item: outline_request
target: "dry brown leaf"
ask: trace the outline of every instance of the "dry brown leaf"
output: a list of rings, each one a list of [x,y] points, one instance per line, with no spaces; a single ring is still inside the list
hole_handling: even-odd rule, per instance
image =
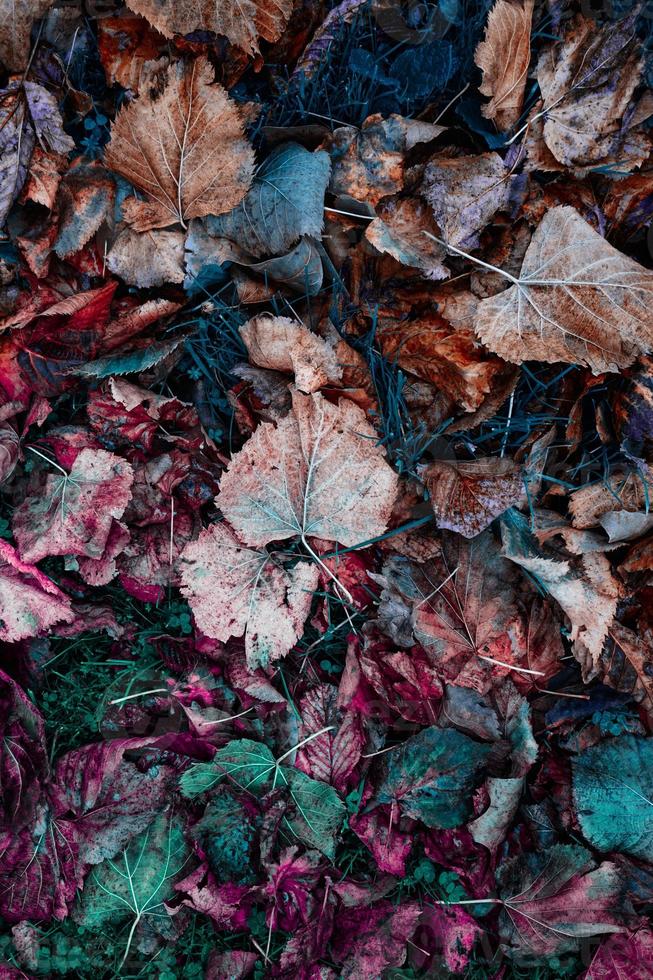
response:
[[[240,452],[234,456],[221,481],[217,504],[243,541],[250,546],[261,547],[271,542],[299,536],[305,543],[307,537],[317,537],[351,547],[381,534],[386,530],[396,492],[397,476],[387,463],[376,433],[367,421],[362,410],[344,398],[335,406],[319,394],[305,395],[294,391],[292,411],[277,424],[261,423]]]
[[[454,158],[435,158],[426,166],[421,192],[430,205],[435,219],[447,244],[454,245],[476,242],[476,236],[490,221],[498,210],[507,209],[510,190],[510,177],[498,153],[490,152],[484,154]]]
[[[300,323],[285,317],[261,315],[250,320],[239,329],[248,352],[250,361],[259,367],[294,373],[296,386],[301,391],[308,393],[315,392],[329,382],[338,383],[342,377],[342,368],[337,359],[334,347]]]
[[[107,255],[106,262],[108,268],[130,285],[146,288],[164,285],[166,283],[181,283],[184,279],[184,236],[181,231],[171,230],[155,230],[139,233],[128,227],[121,231]]]
[[[535,109],[538,116],[544,118],[543,139],[556,160],[568,167],[595,166],[611,158],[618,161],[623,172],[621,145],[629,129],[642,122],[650,112],[647,98],[641,107],[631,107],[631,100],[640,80],[643,64],[640,44],[634,29],[634,18],[630,17],[618,24],[608,24],[598,29],[595,20],[578,16],[563,40],[550,45],[540,56],[536,72],[543,100]]]
[[[587,365],[596,374],[625,367],[653,346],[653,273],[616,250],[586,223],[573,208],[560,206],[548,212],[535,232],[526,253],[519,278],[503,273],[512,284],[507,290],[480,302],[475,319],[475,332],[487,346],[506,360],[515,363],[531,360]]]
[[[600,526],[608,533],[610,541],[623,540],[636,537],[650,528],[653,517],[647,509],[653,490],[653,478],[648,479],[645,473],[639,474],[632,472],[628,474],[615,473],[604,481],[583,487],[571,494],[569,501],[569,511],[575,528],[588,529]]]
[[[199,0],[193,3],[188,0],[128,0],[127,6],[144,17],[165,37],[172,37],[176,34],[187,35],[197,31],[209,31],[227,38],[229,42],[249,54],[256,54],[258,50],[258,37],[270,42],[278,40],[284,30],[293,8],[292,0]]]
[[[146,20],[123,9],[116,16],[102,17],[97,20],[99,54],[109,84],[117,83],[138,95],[141,84],[153,66],[162,67],[160,56],[165,47],[164,38],[152,28]]]
[[[479,89],[482,95],[491,96],[491,101],[482,108],[483,116],[496,122],[498,128],[503,131],[515,125],[521,115],[530,56],[530,37],[534,0],[497,0],[489,14],[484,41],[478,44],[475,54],[475,63],[483,72],[483,81]]]
[[[572,560],[560,560],[535,550],[518,529],[503,521],[504,555],[524,569],[554,598],[571,622],[570,635],[577,658],[582,662],[589,656],[596,662],[600,657],[608,631],[613,622],[621,592],[620,584],[613,576],[610,564],[605,555],[597,553],[586,554]]]
[[[188,219],[229,211],[241,201],[250,186],[254,163],[253,150],[243,134],[243,125],[238,109],[220,85],[212,84],[213,73],[207,58],[199,58],[191,63],[179,62],[168,67],[164,91],[155,97],[149,92],[120,110],[111,130],[111,139],[105,154],[107,165],[148,195],[148,201],[129,199],[123,204],[123,216],[137,231],[146,231],[179,223],[185,227]]]
[[[230,638],[244,636],[248,666],[252,670],[285,656],[298,639],[310,610],[314,590],[318,587],[318,566],[301,561],[291,569],[284,567],[279,557],[243,546],[225,523],[214,524],[202,531],[198,539],[186,545],[181,559],[182,592],[188,599],[198,625],[204,634],[224,642]]]
[[[448,278],[451,272],[441,263],[446,253],[444,247],[425,235],[424,230],[436,235],[437,229],[425,204],[418,198],[389,199],[380,208],[377,216],[366,229],[365,237],[378,251],[387,253],[403,265],[419,269],[427,279],[436,280]]]
[[[643,704],[649,716],[653,718],[653,631],[646,622],[641,623],[637,633],[615,622],[610,627],[605,644],[600,656],[596,659],[588,658],[581,660],[584,678],[586,682],[597,676],[606,684],[615,689],[634,696],[636,701]]]
[[[503,362],[483,349],[474,336],[472,325],[478,302],[471,293],[463,290],[458,293],[449,294],[433,293],[433,302],[438,302],[438,313],[417,313],[404,317],[393,314],[392,308],[379,310],[377,337],[384,356],[397,362],[402,369],[436,386],[465,411],[472,412],[479,408],[505,368]]]
[[[458,532],[467,538],[473,538],[510,507],[518,504],[524,494],[524,485],[521,470],[511,460],[494,457],[465,462],[436,461],[427,467],[422,477],[428,491],[438,527]]]
[[[29,57],[31,29],[34,21],[42,17],[52,4],[54,0],[0,0],[0,60],[10,72],[18,72],[25,69]]]

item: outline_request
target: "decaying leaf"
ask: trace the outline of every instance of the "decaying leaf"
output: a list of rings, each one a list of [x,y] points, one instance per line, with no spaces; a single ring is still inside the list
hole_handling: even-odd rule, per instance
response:
[[[291,371],[295,377],[295,383],[300,392],[311,393],[317,391],[329,382],[336,383],[342,379],[342,367],[338,362],[335,348],[302,324],[285,317],[258,316],[249,321],[239,329],[252,363],[261,367],[279,371]]]
[[[631,16],[617,24],[607,24],[599,29],[593,19],[577,16],[562,41],[553,43],[540,55],[536,73],[543,100],[534,110],[544,118],[543,137],[547,148],[560,163],[572,167],[595,165],[611,157],[623,167],[620,150],[629,127],[650,115],[653,107],[648,93],[628,121],[628,126],[623,125],[641,76],[643,64],[635,28],[635,18]]]
[[[102,556],[114,519],[120,520],[130,499],[133,474],[131,467],[125,460],[102,450],[83,449],[77,457],[70,473],[62,472],[47,476],[37,494],[28,496],[14,514],[13,529],[24,561],[37,561],[49,555],[80,555],[96,559]]]
[[[144,17],[166,37],[172,37],[176,34],[186,35],[199,31],[207,31],[224,36],[233,44],[249,54],[258,52],[258,37],[270,42],[278,41],[292,10],[292,0],[225,0],[219,3],[214,0],[202,0],[198,3],[191,3],[186,0],[179,2],[161,2],[157,0],[129,0],[128,7]]]
[[[427,279],[435,280],[444,279],[449,276],[449,272],[442,262],[445,252],[443,247],[424,234],[425,230],[433,236],[437,231],[424,203],[416,198],[399,198],[386,201],[378,210],[378,215],[368,226],[365,233],[367,239],[378,250],[389,254],[403,265],[420,269]]]
[[[33,23],[44,15],[55,0],[0,0],[0,60],[9,71],[22,71],[26,67],[30,49],[30,34]]]
[[[127,226],[120,233],[107,254],[106,262],[109,269],[130,284],[143,288],[149,288],[170,283],[179,283],[184,281],[184,237],[182,231],[168,230],[150,230],[140,234]]]
[[[653,273],[616,250],[585,222],[573,208],[561,206],[549,210],[537,229],[527,250],[519,277],[504,276],[511,284],[508,289],[480,302],[475,319],[476,333],[489,348],[514,364],[527,360],[558,361],[587,365],[593,372],[616,371],[632,363],[639,353],[647,352],[653,345]]]
[[[7,541],[0,540],[0,639],[6,642],[13,642],[44,633],[57,622],[73,622],[74,616],[69,600],[53,582],[33,565],[21,560],[15,549]]]
[[[243,133],[243,125],[238,109],[219,85],[213,83],[213,74],[208,61],[201,58],[191,63],[180,61],[168,67],[163,91],[155,98],[147,92],[121,110],[112,126],[111,139],[105,154],[107,165],[145,193],[146,201],[130,199],[123,204],[123,215],[136,231],[142,232],[179,223],[185,227],[188,220],[210,214],[220,214],[235,207],[245,195],[251,182],[253,167],[253,152]]]
[[[524,493],[523,475],[511,460],[499,458],[475,459],[471,462],[451,462],[440,460],[428,465],[422,477],[428,490],[438,526],[457,532],[468,538],[473,538],[510,507],[518,504]]]
[[[501,157],[496,153],[492,152],[475,156],[451,157],[434,157],[426,167],[421,192],[429,204],[446,244],[455,245],[474,244],[478,233],[489,223],[497,211],[507,209],[510,190],[510,176]]]
[[[295,391],[292,411],[276,425],[262,422],[240,452],[234,456],[221,481],[217,504],[245,544],[256,547],[298,536],[304,541],[310,536],[336,541],[345,546],[358,544],[385,531],[396,492],[397,476],[388,465],[362,410],[348,400],[341,399],[336,407],[319,394],[305,395]]]
[[[197,540],[186,545],[182,557],[182,590],[188,598],[199,628],[208,636],[224,641],[233,636],[244,636],[249,669],[264,666],[286,655],[298,638],[308,615],[318,578],[318,567],[301,561],[291,569],[285,568],[280,556],[244,547],[226,524],[213,524],[201,533]]]
[[[475,63],[483,72],[483,81],[478,91],[491,98],[490,102],[482,107],[483,116],[495,121],[499,130],[507,130],[516,124],[521,113],[530,59],[530,39],[534,0],[497,0],[490,11],[484,41],[479,44],[475,53]]]

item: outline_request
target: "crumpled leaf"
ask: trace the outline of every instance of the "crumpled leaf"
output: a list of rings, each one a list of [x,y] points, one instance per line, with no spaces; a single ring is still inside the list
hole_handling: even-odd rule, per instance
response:
[[[419,198],[400,198],[386,200],[377,210],[377,216],[367,227],[365,237],[377,249],[390,255],[403,265],[419,269],[428,280],[447,279],[450,274],[448,270],[442,263],[445,253],[445,248],[425,235],[425,231],[434,236],[438,231],[425,204]]]
[[[78,455],[70,472],[47,476],[37,495],[28,497],[14,513],[13,528],[24,561],[37,561],[49,555],[81,555],[96,559],[102,557],[112,526],[112,520],[120,520],[130,499],[133,476],[132,468],[125,460],[103,450],[83,449]]]
[[[514,364],[534,359],[550,363],[558,361],[587,365],[596,374],[606,371],[616,371],[631,364],[639,354],[653,347],[653,273],[613,248],[572,207],[558,206],[549,210],[535,232],[526,253],[518,280],[508,277],[513,284],[506,290],[481,301],[475,317],[475,328],[478,335],[489,348]]]
[[[473,538],[510,507],[518,504],[524,493],[523,477],[520,470],[512,460],[499,458],[479,458],[469,462],[449,462],[442,459],[428,465],[422,476],[428,491],[438,527],[445,528],[459,533],[468,538]]]
[[[0,746],[0,826],[18,829],[31,817],[40,793],[40,780],[47,776],[48,766],[43,717],[18,684],[5,671],[0,671],[0,724],[3,736]]]
[[[26,180],[33,149],[38,141],[44,149],[63,155],[75,147],[74,141],[63,131],[61,115],[55,97],[42,86],[32,81],[11,82],[9,87],[0,92],[0,224],[4,224],[12,205],[19,195]]]
[[[648,861],[653,843],[653,747],[648,740],[625,734],[617,738],[606,740],[585,750],[572,761],[574,799],[579,823],[586,839],[598,850],[603,852],[620,851]]]
[[[428,727],[399,746],[385,753],[383,760],[383,778],[376,795],[377,803],[398,805],[403,813],[421,821],[428,827],[450,828],[461,825],[470,813],[472,794],[478,784],[491,748],[474,741],[454,729],[443,729]]]
[[[0,0],[0,60],[8,70],[18,72],[26,68],[30,49],[30,34],[33,23],[44,15],[54,0]]]
[[[219,216],[207,220],[207,227],[211,236],[229,238],[251,255],[259,258],[287,252],[303,235],[319,239],[323,226],[324,195],[329,180],[330,166],[328,155],[322,151],[310,152],[294,142],[276,148],[255,173],[251,187],[241,203],[235,202],[229,207],[222,207],[215,213]]]
[[[483,116],[495,121],[499,130],[504,131],[515,125],[521,115],[530,56],[531,26],[534,0],[497,0],[489,13],[484,40],[477,46],[474,59],[476,65],[483,71],[483,81],[479,88],[481,94],[491,97],[490,102],[482,106]]]
[[[129,0],[128,7],[144,17],[166,37],[172,37],[176,34],[186,35],[198,31],[206,31],[225,36],[230,42],[248,54],[258,53],[258,37],[270,42],[278,40],[292,12],[292,0],[226,0],[217,3],[213,0],[202,0],[198,3],[192,3],[185,0],[168,5],[163,4],[157,0]]]
[[[586,650],[596,663],[600,659],[604,641],[617,610],[617,605],[621,592],[618,581],[613,576],[610,565],[605,556],[599,553],[591,553],[574,560],[560,560],[537,551],[521,523],[504,521],[502,529],[505,556],[523,568],[556,600],[571,622],[571,640],[580,648],[577,655],[582,661]]]
[[[179,223],[184,227],[191,218],[228,211],[240,202],[250,185],[253,166],[253,152],[243,133],[243,124],[238,110],[221,86],[212,84],[213,74],[207,59],[200,58],[190,64],[180,60],[167,69],[164,91],[154,99],[150,94],[142,94],[139,99],[122,108],[112,126],[111,139],[105,151],[105,159],[108,166],[146,193],[147,201],[128,199],[123,204],[123,215],[136,231],[142,232]]]
[[[341,398],[336,407],[319,394],[305,395],[295,391],[292,411],[275,425],[262,422],[240,452],[233,457],[221,481],[217,504],[245,544],[260,547],[271,542],[296,537],[317,537],[336,541],[348,547],[385,532],[396,492],[397,476],[385,461],[383,450],[375,443],[375,434],[361,410],[350,401]]]
[[[599,28],[592,18],[577,16],[562,41],[549,45],[540,55],[536,73],[543,99],[534,109],[544,116],[543,135],[547,148],[560,163],[572,168],[599,164],[605,157],[615,157],[623,168],[623,155],[620,151],[624,140],[624,121],[640,79],[643,65],[633,17],[629,17],[618,23],[607,23]],[[635,111],[642,122],[652,111],[650,100],[644,97],[641,112]]]
[[[317,391],[329,382],[338,383],[342,377],[342,367],[338,362],[336,348],[303,325],[286,317],[261,315],[250,320],[240,328],[240,334],[247,349],[250,362],[261,367],[279,371],[288,371],[294,373],[297,389],[308,394]]]
[[[507,209],[510,191],[510,177],[502,159],[497,153],[492,152],[475,156],[455,157],[434,157],[426,167],[421,192],[431,208],[446,244],[459,246],[467,243],[473,246],[477,240],[477,235],[490,221],[497,211]]]
[[[416,903],[394,905],[387,900],[370,907],[343,908],[334,929],[335,960],[341,965],[338,975],[339,980],[358,980],[363,977],[381,977],[387,968],[401,966],[406,958],[407,942],[414,933],[421,911]]]
[[[312,738],[298,751],[296,766],[315,779],[331,784],[341,793],[345,792],[348,779],[356,767],[366,741],[358,718],[354,711],[338,712],[338,690],[334,685],[320,684],[308,691],[299,704],[302,719],[301,740],[322,731],[318,737]]]
[[[0,539],[0,641],[13,642],[42,634],[58,622],[73,622],[74,616],[69,600],[53,582],[33,565],[21,560],[16,550],[6,541]]]
[[[208,636],[224,641],[233,636],[245,636],[245,649],[250,669],[263,666],[286,655],[297,640],[310,610],[314,591],[318,583],[318,567],[301,561],[291,569],[285,568],[278,556],[244,547],[225,523],[217,523],[202,531],[198,539],[187,544],[182,554],[182,592],[188,598],[199,628]]]
[[[625,883],[617,865],[607,862],[597,865],[588,851],[579,846],[558,844],[546,850],[509,859],[500,868],[497,875],[503,909],[500,918],[500,937],[518,955],[552,956],[578,949],[582,938],[621,931],[627,916],[625,904]]]

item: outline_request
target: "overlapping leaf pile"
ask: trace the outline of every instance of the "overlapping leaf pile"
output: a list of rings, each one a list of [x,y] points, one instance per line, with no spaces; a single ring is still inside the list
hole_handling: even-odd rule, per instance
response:
[[[653,213],[651,25],[645,10],[625,2],[589,16],[585,6],[526,0],[405,5],[378,0],[258,0],[207,2],[0,0],[0,918],[0,977],[296,978],[304,980],[649,978],[653,954],[653,261],[647,245]]]

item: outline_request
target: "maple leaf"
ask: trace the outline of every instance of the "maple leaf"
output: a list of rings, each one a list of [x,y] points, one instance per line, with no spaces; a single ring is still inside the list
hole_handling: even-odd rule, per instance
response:
[[[155,98],[150,94],[144,94],[121,110],[111,128],[111,137],[105,155],[107,165],[147,194],[148,201],[126,200],[123,205],[123,215],[136,231],[142,232],[179,223],[185,228],[188,219],[228,211],[238,204],[249,188],[253,167],[253,151],[243,135],[243,124],[238,109],[221,86],[212,83],[212,70],[207,59],[200,58],[190,63],[181,61],[169,66],[165,77],[163,91]]]
[[[275,425],[262,422],[240,452],[234,456],[221,480],[217,504],[245,543],[256,547],[297,536],[307,545],[306,537],[317,537],[338,542],[348,548],[381,534],[386,530],[397,488],[397,476],[385,461],[383,449],[376,444],[376,434],[358,406],[343,398],[334,406],[319,394],[305,395],[293,392],[293,409]]]
[[[182,0],[169,4],[163,4],[158,0],[129,0],[128,5],[132,10],[146,18],[164,37],[172,37],[176,34],[186,35],[199,31],[207,31],[224,36],[233,44],[248,54],[256,54],[258,50],[258,36],[272,43],[280,37],[293,9],[292,0],[203,0],[193,3],[188,0]]]
[[[240,328],[240,334],[247,349],[250,362],[261,367],[279,371],[291,371],[295,377],[295,384],[300,391],[307,393],[315,392],[328,383],[338,383],[342,377],[342,367],[338,362],[336,348],[300,323],[285,317],[260,315],[250,320]]]
[[[22,561],[15,549],[5,541],[0,540],[0,641],[13,642],[44,633],[57,622],[73,622],[74,616],[69,600],[59,588],[33,565]]]
[[[627,915],[625,904],[625,882],[617,866],[607,862],[596,865],[590,853],[580,846],[556,845],[547,850],[511,858],[500,867],[497,876],[501,896],[502,913],[500,919],[500,931],[503,941],[518,953],[550,956],[576,950],[584,937],[622,931]]]
[[[55,463],[59,473],[46,477],[36,496],[28,496],[14,513],[13,528],[24,561],[37,561],[49,555],[80,555],[96,559],[102,556],[112,528],[113,519],[119,520],[130,500],[133,471],[126,461],[104,450],[83,449],[78,455],[69,474]]]
[[[497,0],[489,13],[484,41],[477,46],[474,59],[475,63],[483,72],[483,81],[479,89],[481,94],[492,97],[490,102],[481,108],[484,117],[495,121],[499,130],[506,130],[515,125],[521,113],[530,59],[530,39],[534,0]]]
[[[422,478],[428,490],[438,526],[460,533],[467,538],[475,537],[497,517],[510,507],[518,504],[524,494],[523,478],[520,470],[511,460],[499,458],[480,458],[470,462],[451,462],[440,460],[428,465],[425,469]]]
[[[318,567],[301,561],[288,571],[278,557],[263,550],[254,550],[243,546],[225,523],[211,525],[201,533],[198,539],[187,544],[182,554],[182,592],[188,598],[199,628],[208,636],[224,641],[233,636],[245,636],[245,649],[250,669],[263,666],[286,655],[301,634],[318,582]]]
[[[606,371],[616,371],[631,364],[639,354],[653,346],[653,273],[614,249],[572,207],[558,206],[549,210],[535,232],[525,255],[519,277],[500,272],[511,284],[510,288],[480,302],[475,318],[475,328],[478,335],[489,348],[513,363],[534,360],[587,365],[596,374]]]
[[[30,47],[30,35],[33,22],[42,17],[55,0],[0,0],[0,60],[8,70],[18,72],[26,68]]]
[[[600,659],[604,642],[617,610],[621,589],[605,556],[599,553],[583,555],[574,560],[561,560],[538,551],[525,528],[523,520],[518,514],[514,520],[501,522],[505,556],[523,568],[556,600],[571,622],[571,638],[580,661],[589,656],[597,663]]]

